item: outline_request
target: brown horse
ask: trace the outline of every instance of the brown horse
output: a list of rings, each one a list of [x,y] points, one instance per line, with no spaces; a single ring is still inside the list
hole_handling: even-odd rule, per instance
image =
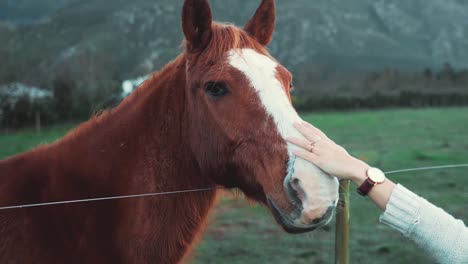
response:
[[[147,80],[140,88],[113,110],[91,119],[55,143],[43,146],[0,162],[0,206],[144,193],[215,187],[238,188],[250,198],[268,206],[278,223],[288,232],[298,233],[312,230],[329,222],[336,204],[338,188],[336,181],[308,162],[294,157],[291,153],[293,146],[284,141],[287,136],[301,137],[291,124],[300,119],[290,102],[291,74],[268,54],[265,47],[271,40],[274,29],[275,12],[273,0],[263,0],[255,14],[243,29],[224,24],[214,23],[207,0],[186,0],[182,11],[182,22],[185,39],[185,52]],[[0,263],[176,263],[181,261],[202,229],[217,194],[216,190],[162,196],[67,204],[0,211]]]

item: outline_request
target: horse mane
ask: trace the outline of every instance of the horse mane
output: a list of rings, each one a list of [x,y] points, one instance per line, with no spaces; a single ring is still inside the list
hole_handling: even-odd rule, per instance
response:
[[[153,91],[158,89],[162,86],[164,79],[162,79],[172,75],[173,69],[185,61],[185,54],[182,54],[177,57],[168,63],[161,69],[154,72],[144,81],[129,95],[120,102],[117,106],[105,109],[101,109],[92,114],[89,119],[70,131],[61,139],[55,143],[61,143],[79,136],[79,135],[96,127],[102,125],[108,120],[113,118],[120,119],[119,115],[120,115],[130,109],[138,107],[149,95]]]
[[[241,30],[232,24],[228,23],[213,22],[212,27],[212,35],[210,43],[202,52],[199,56],[205,56],[212,60],[220,59],[227,51],[234,49],[241,49],[247,47],[253,48],[257,51],[264,55],[271,57],[265,47],[243,30]],[[167,76],[166,72],[171,70],[176,65],[178,65],[184,61],[188,52],[186,40],[184,40],[181,46],[185,49],[185,53],[180,55],[175,59],[167,64],[164,68],[151,74],[134,92],[122,101],[117,108],[122,108],[126,106],[134,104],[134,100],[138,98],[142,98],[141,94],[150,89],[157,89],[161,81],[161,76]],[[104,109],[97,112],[90,117],[90,119],[82,124],[74,130],[68,134],[79,134],[82,130],[86,130],[96,125],[110,117],[116,114],[116,107],[112,108]]]

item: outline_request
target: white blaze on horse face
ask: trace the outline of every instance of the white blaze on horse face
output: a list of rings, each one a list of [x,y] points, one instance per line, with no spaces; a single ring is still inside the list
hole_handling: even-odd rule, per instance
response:
[[[279,64],[269,57],[259,53],[252,49],[235,49],[230,51],[228,55],[229,63],[244,74],[251,83],[251,85],[256,91],[261,101],[266,112],[272,117],[276,124],[278,131],[283,138],[291,137],[304,138],[293,126],[293,123],[302,121],[290,102],[286,93],[277,77],[277,68]],[[302,203],[303,209],[301,213],[301,222],[304,224],[309,224],[314,220],[321,218],[330,206],[336,206],[338,195],[338,180],[329,176],[310,162],[294,157],[291,151],[297,147],[293,144],[287,143],[287,149],[290,159],[295,162],[288,162],[294,167],[288,168],[288,171],[294,171],[290,178],[285,180],[295,182],[293,186],[296,190]]]

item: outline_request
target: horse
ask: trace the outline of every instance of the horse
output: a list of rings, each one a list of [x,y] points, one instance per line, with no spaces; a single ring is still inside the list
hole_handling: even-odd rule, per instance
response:
[[[0,261],[5,263],[177,263],[186,260],[195,242],[199,240],[220,188],[239,189],[250,199],[269,208],[273,217],[287,233],[300,233],[310,231],[327,224],[331,218],[338,199],[338,182],[310,163],[295,157],[291,151],[296,147],[286,141],[287,137],[303,137],[293,128],[293,123],[301,120],[291,103],[292,74],[269,54],[266,47],[272,39],[276,14],[274,0],[263,0],[253,16],[243,28],[228,24],[214,22],[208,0],[185,0],[182,9],[182,27],[185,38],[183,52],[159,71],[150,76],[139,88],[116,107],[83,123],[56,142],[38,147],[0,162],[0,206],[14,205],[132,194],[211,188],[207,191],[82,203],[74,203],[0,211]]]

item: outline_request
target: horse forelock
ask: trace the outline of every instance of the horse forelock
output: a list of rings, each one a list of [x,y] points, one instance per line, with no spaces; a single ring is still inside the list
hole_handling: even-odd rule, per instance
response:
[[[223,58],[227,52],[233,49],[251,48],[264,55],[269,56],[269,54],[264,46],[242,29],[239,28],[232,24],[215,22],[212,25],[212,32],[211,39],[208,45],[200,52],[194,55],[196,56],[205,58],[205,60],[217,60]],[[187,44],[185,40],[182,45],[185,47],[186,53],[190,53],[187,48]]]

